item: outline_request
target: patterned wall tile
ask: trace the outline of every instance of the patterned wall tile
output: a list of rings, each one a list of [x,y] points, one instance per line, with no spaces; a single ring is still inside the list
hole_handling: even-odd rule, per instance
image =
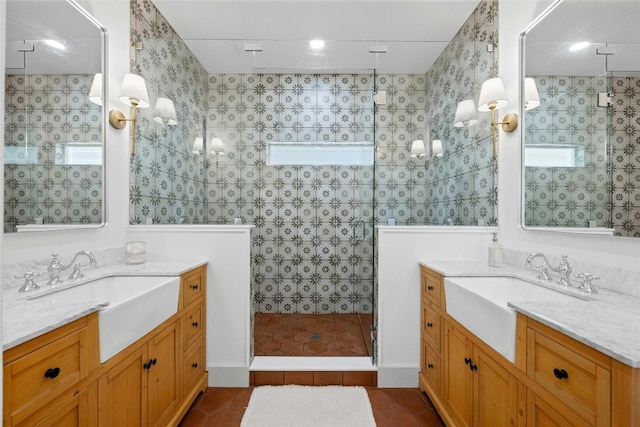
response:
[[[81,143],[100,142],[102,138],[102,109],[88,100],[93,75],[33,75],[6,75],[5,80],[5,158],[21,155],[26,158],[25,150],[31,150],[37,164],[14,163],[5,165],[4,232],[14,232],[17,225],[32,224],[36,218],[42,218],[45,224],[79,224],[100,223],[102,219],[102,165],[65,165],[55,162],[62,155],[55,145],[59,143]],[[8,150],[18,150],[12,154]]]

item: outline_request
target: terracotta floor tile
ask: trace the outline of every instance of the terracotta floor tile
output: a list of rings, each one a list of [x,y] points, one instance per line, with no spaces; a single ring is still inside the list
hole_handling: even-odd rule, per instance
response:
[[[380,389],[373,387],[367,389],[375,419],[378,427],[444,427],[443,423],[427,397],[417,389]],[[251,388],[209,388],[200,396],[196,400],[178,427],[239,427],[252,391]],[[335,377],[345,375],[341,372],[324,372],[325,380],[330,380],[330,375]],[[411,403],[401,403],[402,399]]]
[[[258,356],[339,356],[360,357],[369,355],[371,347],[369,329],[372,316],[368,314],[311,314],[289,313],[280,314],[272,313],[256,313],[254,317],[255,325],[261,325],[254,330],[254,354]],[[326,345],[317,344],[305,345],[302,349],[294,344],[286,345],[290,340],[305,344],[322,342]]]

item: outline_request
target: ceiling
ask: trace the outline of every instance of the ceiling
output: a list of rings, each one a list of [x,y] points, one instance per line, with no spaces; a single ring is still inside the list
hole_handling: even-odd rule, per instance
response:
[[[258,0],[152,0],[156,6],[203,65],[209,73],[285,72],[306,71],[328,72],[370,70],[375,69],[383,73],[425,73],[477,7],[479,0],[451,0],[375,1],[363,0],[349,1],[327,0],[278,1]],[[313,38],[327,41],[323,51],[314,51],[307,44]],[[245,43],[259,43],[263,50],[255,53],[245,51]],[[369,53],[371,45],[386,46],[387,53]]]

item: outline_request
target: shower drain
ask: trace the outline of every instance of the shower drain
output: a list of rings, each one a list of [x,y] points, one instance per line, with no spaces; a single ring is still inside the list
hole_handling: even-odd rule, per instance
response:
[[[322,339],[322,335],[318,334],[314,334],[310,335],[310,340],[313,341],[320,341]]]

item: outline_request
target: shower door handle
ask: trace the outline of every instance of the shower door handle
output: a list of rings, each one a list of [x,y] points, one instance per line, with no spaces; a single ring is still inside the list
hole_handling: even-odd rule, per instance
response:
[[[366,224],[364,220],[357,220],[353,222],[353,238],[357,241],[364,241],[366,238],[366,228],[365,226]],[[358,225],[362,227],[362,233],[361,237],[358,237],[357,232]]]

